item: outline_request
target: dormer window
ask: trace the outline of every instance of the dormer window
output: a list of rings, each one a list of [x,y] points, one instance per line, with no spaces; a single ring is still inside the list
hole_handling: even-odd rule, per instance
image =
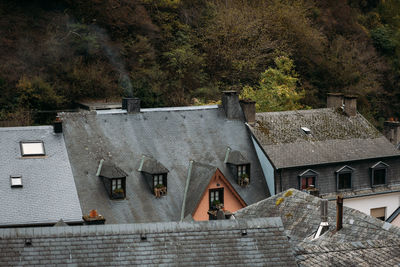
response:
[[[352,177],[354,169],[348,166],[345,166],[336,171],[337,189],[340,190],[352,189]]]
[[[147,156],[142,156],[142,157],[138,171],[142,173],[152,192],[157,198],[163,196],[167,194],[167,176],[169,171],[159,162],[152,158]]]
[[[24,142],[20,142],[21,154],[23,157],[38,156],[43,156],[45,155],[45,151],[43,142],[41,141],[22,141]]]
[[[98,170],[99,176],[102,180],[105,187],[106,191],[110,197],[110,199],[124,199],[126,196],[126,178],[127,174],[121,169],[116,166],[112,165],[104,164],[101,162]]]
[[[372,186],[376,186],[385,185],[387,182],[387,170],[389,165],[388,165],[385,163],[380,161],[371,167],[371,184]]]
[[[10,176],[10,183],[12,188],[16,188],[24,186],[22,184],[22,176]]]
[[[299,186],[300,190],[305,190],[313,188],[317,187],[316,186],[316,182],[318,175],[318,173],[313,170],[309,169],[299,175]]]
[[[250,162],[242,155],[240,151],[232,150],[228,146],[226,153],[224,162],[229,166],[235,178],[240,186],[246,186],[250,184]]]

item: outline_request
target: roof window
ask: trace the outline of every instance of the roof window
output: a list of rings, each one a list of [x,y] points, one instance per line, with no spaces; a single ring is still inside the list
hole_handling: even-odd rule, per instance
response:
[[[311,130],[309,128],[305,127],[301,127],[301,129],[305,134],[310,135],[311,134]]]
[[[13,188],[18,187],[22,187],[22,176],[10,176],[10,181],[12,189]]]
[[[27,141],[25,142],[21,142],[20,144],[21,150],[21,154],[23,157],[32,156],[44,156],[45,154],[44,145],[42,141]]]

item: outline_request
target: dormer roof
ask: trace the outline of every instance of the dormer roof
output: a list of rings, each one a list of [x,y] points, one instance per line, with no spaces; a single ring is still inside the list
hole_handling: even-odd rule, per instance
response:
[[[226,158],[225,162],[229,164],[240,165],[248,164],[250,163],[248,159],[244,156],[243,155],[240,151],[236,150],[232,150],[228,146],[226,154]]]
[[[143,155],[141,161],[138,171],[139,171],[151,174],[159,174],[168,173],[169,171],[165,166],[153,158],[146,156]]]
[[[116,166],[111,164],[103,163],[101,169],[100,173],[99,177],[100,176],[112,179],[113,178],[119,178],[126,177],[127,175],[123,170]]]

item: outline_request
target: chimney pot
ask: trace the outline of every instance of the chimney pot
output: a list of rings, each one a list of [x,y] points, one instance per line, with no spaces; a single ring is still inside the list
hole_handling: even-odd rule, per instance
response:
[[[138,98],[123,98],[122,101],[122,109],[128,110],[126,111],[129,113],[136,113],[140,112],[140,99]]]
[[[322,199],[320,204],[321,212],[321,221],[324,222],[328,222],[328,200],[326,199]]]
[[[357,112],[357,96],[349,95],[345,96],[344,97],[344,110],[347,116],[352,117],[352,116],[356,116]]]
[[[343,197],[339,195],[338,197],[337,195],[337,215],[336,230],[339,231],[343,226]]]
[[[254,124],[256,119],[256,110],[255,106],[256,102],[251,100],[241,100],[239,101],[247,123],[252,124]]]
[[[328,93],[327,96],[327,108],[335,108],[333,109],[341,108],[343,104],[343,94],[341,93]]]
[[[243,118],[243,114],[241,109],[240,106],[238,94],[236,91],[223,91],[222,100],[222,106],[228,119],[237,119],[239,120]]]
[[[63,132],[62,121],[60,117],[58,116],[56,116],[56,118],[53,124],[53,127],[54,133],[61,133]]]

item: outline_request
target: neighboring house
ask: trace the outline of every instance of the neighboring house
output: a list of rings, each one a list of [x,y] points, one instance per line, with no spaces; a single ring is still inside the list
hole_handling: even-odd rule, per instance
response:
[[[124,99],[121,110],[101,110],[88,112],[59,114],[63,117],[64,134],[80,201],[84,214],[88,214],[90,210],[96,209],[105,219],[107,223],[119,223],[173,221],[194,218],[200,220],[209,218],[208,208],[212,210],[209,204],[217,200],[224,205],[224,212],[233,212],[242,207],[256,202],[270,196],[262,171],[247,128],[244,122],[244,115],[236,92],[224,92],[222,106],[205,106],[141,109],[139,99]],[[200,165],[211,171],[203,172],[197,170]],[[194,188],[192,183],[198,183],[201,188]]]
[[[297,263],[301,266],[375,266],[378,262],[380,266],[391,266],[400,262],[400,228],[391,224],[372,217],[351,208],[343,207],[343,214],[342,218],[343,228],[336,230],[337,212],[334,202],[327,203],[327,219],[328,225],[326,231],[316,239],[315,236],[322,222],[321,209],[321,203],[322,199],[294,189],[290,189],[238,211],[234,214],[235,218],[242,219],[263,218],[264,216],[281,217],[285,231],[295,252]]]
[[[280,218],[264,218],[260,219],[211,221],[207,222],[178,222],[134,224],[109,225],[65,227],[53,227],[41,228],[39,232],[29,228],[13,229],[0,229],[0,265],[12,266],[55,265],[82,266],[224,266],[297,266],[292,249],[285,234]]]
[[[34,127],[22,127],[0,128],[1,165],[0,170],[1,179],[0,186],[0,227],[53,225],[62,220],[69,224],[82,224],[82,213],[69,160],[62,133],[57,132],[57,127],[45,126],[36,126]]]
[[[338,193],[345,197],[345,205],[359,210],[384,220],[399,207],[400,195],[400,151],[394,146],[356,110],[356,98],[335,94],[328,94],[328,108],[293,111],[257,113],[254,121],[248,124],[271,194],[279,193],[290,188],[296,188],[301,190],[312,189],[313,193],[329,199],[334,199]],[[391,130],[392,136],[397,136],[395,131]],[[395,123],[386,124],[393,128]]]

